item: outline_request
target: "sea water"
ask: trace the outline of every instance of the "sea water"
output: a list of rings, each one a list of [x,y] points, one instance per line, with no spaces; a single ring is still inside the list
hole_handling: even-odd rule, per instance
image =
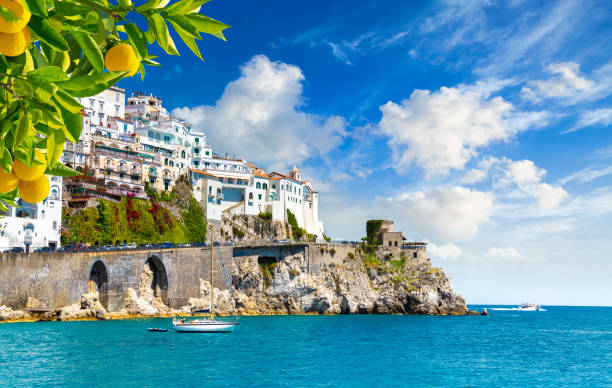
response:
[[[148,327],[171,327],[170,319],[156,319],[90,322],[61,322],[0,324],[0,386],[21,386],[258,387],[287,386],[295,387],[488,386],[612,386],[612,308],[576,307],[546,307],[546,312],[492,311],[490,316],[447,317],[386,315],[243,317],[232,334],[213,334],[162,332],[147,332]]]

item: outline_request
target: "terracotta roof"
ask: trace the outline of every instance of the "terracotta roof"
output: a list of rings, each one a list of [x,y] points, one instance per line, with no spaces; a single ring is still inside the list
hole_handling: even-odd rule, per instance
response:
[[[272,175],[277,175],[285,179],[292,180],[290,181],[296,182],[302,184],[304,183],[288,176],[275,172],[273,172],[269,174],[272,178]]]
[[[255,169],[251,171],[252,174],[258,177],[270,179],[270,176],[266,173]]]
[[[213,177],[217,177],[219,176],[210,173],[203,170],[196,169],[192,168],[189,168],[190,171],[203,175],[211,176]]]

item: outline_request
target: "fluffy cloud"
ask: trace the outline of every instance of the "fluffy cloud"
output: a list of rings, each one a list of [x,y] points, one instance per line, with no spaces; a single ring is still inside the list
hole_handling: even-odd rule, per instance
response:
[[[383,116],[378,125],[381,131],[390,137],[389,145],[392,149],[395,166],[400,171],[408,167],[415,162],[426,170],[428,175],[446,174],[452,169],[463,169],[466,163],[477,155],[478,148],[486,146],[495,141],[504,141],[519,132],[529,128],[544,125],[548,114],[541,112],[520,112],[509,102],[500,97],[490,97],[491,86],[483,84],[454,88],[442,87],[439,91],[415,90],[409,98],[398,104],[391,101],[380,107]],[[497,82],[502,88],[504,83]]]
[[[538,80],[530,82],[528,88],[527,86],[522,89],[522,93],[523,97],[534,102],[547,98],[569,98],[572,100],[580,99],[583,95],[589,95],[593,92],[595,84],[593,81],[587,79],[580,74],[580,64],[572,62],[566,62],[562,63],[556,63],[550,64],[546,70],[554,76],[546,80]]]
[[[271,61],[267,56],[259,55],[254,57],[241,68],[241,77],[228,84],[223,94],[214,106],[183,107],[172,110],[174,115],[185,118],[196,127],[202,128],[207,134],[209,143],[220,153],[230,152],[262,164],[266,167],[282,167],[301,162],[313,156],[324,155],[341,143],[345,134],[346,121],[342,117],[334,116],[323,116],[307,113],[301,109],[304,104],[302,95],[304,76],[297,66]]]
[[[521,260],[525,258],[515,247],[511,247],[501,248],[492,247],[488,249],[485,255],[486,258],[493,260]]]
[[[461,248],[454,244],[447,244],[438,246],[437,244],[429,243],[427,247],[427,251],[429,256],[436,258],[440,258],[446,260],[453,260],[459,258],[463,252],[462,252]]]
[[[538,202],[538,208],[545,210],[549,210],[558,206],[567,197],[567,193],[561,186],[552,186],[541,181],[547,172],[543,169],[539,168],[530,160],[512,161],[507,159],[502,162],[506,165],[505,176],[500,182],[507,184],[511,182],[516,184],[520,190],[533,196]]]
[[[395,198],[389,199],[387,211],[392,212],[406,223],[411,225],[411,229],[417,230],[424,235],[441,240],[468,240],[477,234],[479,225],[488,221],[493,206],[494,194],[457,186],[450,188],[437,188],[427,191],[418,191],[403,194]]]

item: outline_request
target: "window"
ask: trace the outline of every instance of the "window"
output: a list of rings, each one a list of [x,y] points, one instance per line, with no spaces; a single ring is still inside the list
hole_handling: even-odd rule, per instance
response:
[[[167,158],[165,159],[164,160],[164,164],[167,165],[168,165],[168,161],[169,162]]]
[[[172,161],[170,161],[169,164],[170,166],[174,166],[174,162]]]
[[[200,152],[199,148],[195,148],[194,150],[195,154],[199,154],[199,150]]]
[[[99,104],[99,110],[102,111],[104,110],[104,102],[100,101]]]
[[[251,191],[249,194],[249,200],[251,200],[252,202],[253,198],[253,194]]]
[[[199,138],[196,137],[195,139],[195,143],[198,144],[199,144]]]
[[[41,213],[41,219],[45,219],[45,214],[46,214],[45,210],[42,210]]]
[[[256,184],[256,188],[259,189],[261,189],[261,185],[260,182],[257,182]]]
[[[263,188],[265,191],[266,189],[267,191],[268,187],[267,183],[263,183],[262,189]]]
[[[210,155],[210,151],[207,150],[205,154],[208,156]]]
[[[198,161],[194,161],[194,164],[197,168],[199,166],[199,162]]]
[[[262,195],[260,194],[258,194],[258,199],[261,200],[262,199]]]
[[[392,242],[390,240],[388,243],[389,246],[392,246]]]
[[[58,190],[55,188],[53,188],[51,192],[51,199],[56,200],[60,199],[59,198],[58,194]]]
[[[57,221],[53,221],[53,229],[57,229]]]
[[[273,184],[271,185],[272,189],[276,189],[276,184]]]
[[[184,150],[182,150],[181,153],[181,158],[183,158],[183,160],[186,156],[186,154]]]
[[[395,240],[394,244],[397,248],[398,245],[398,242],[396,241]]]
[[[413,258],[415,258],[416,260],[417,256],[417,252],[413,252]]]
[[[115,105],[115,115],[118,116],[119,116],[120,112],[120,107],[119,105]]]

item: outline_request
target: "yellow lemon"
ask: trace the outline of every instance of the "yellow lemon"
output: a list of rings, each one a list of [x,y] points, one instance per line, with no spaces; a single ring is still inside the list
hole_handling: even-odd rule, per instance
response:
[[[19,196],[25,201],[29,203],[34,204],[42,201],[49,196],[50,188],[50,184],[48,178],[44,175],[32,181],[19,181]]]
[[[6,20],[0,15],[0,32],[7,33],[15,33],[22,30],[26,26],[30,19],[31,15],[30,11],[23,0],[0,0],[0,6],[9,9],[17,18],[17,20],[10,22]]]
[[[0,193],[6,193],[12,191],[17,187],[19,183],[19,179],[12,173],[5,173],[0,167]]]
[[[17,160],[14,161],[13,166],[13,171],[16,176],[22,181],[33,181],[43,176],[46,169],[46,160],[45,156],[42,152],[37,149],[36,152],[36,159],[44,163],[41,165],[36,165],[29,168]]]
[[[21,30],[14,33],[6,33],[0,32],[0,54],[12,57],[21,55],[26,49],[30,45],[31,38],[29,29],[26,27]]]
[[[133,48],[130,45],[121,43],[108,50],[105,56],[105,65],[108,71],[129,71],[128,76],[133,76],[139,69],[140,63],[134,52]]]

